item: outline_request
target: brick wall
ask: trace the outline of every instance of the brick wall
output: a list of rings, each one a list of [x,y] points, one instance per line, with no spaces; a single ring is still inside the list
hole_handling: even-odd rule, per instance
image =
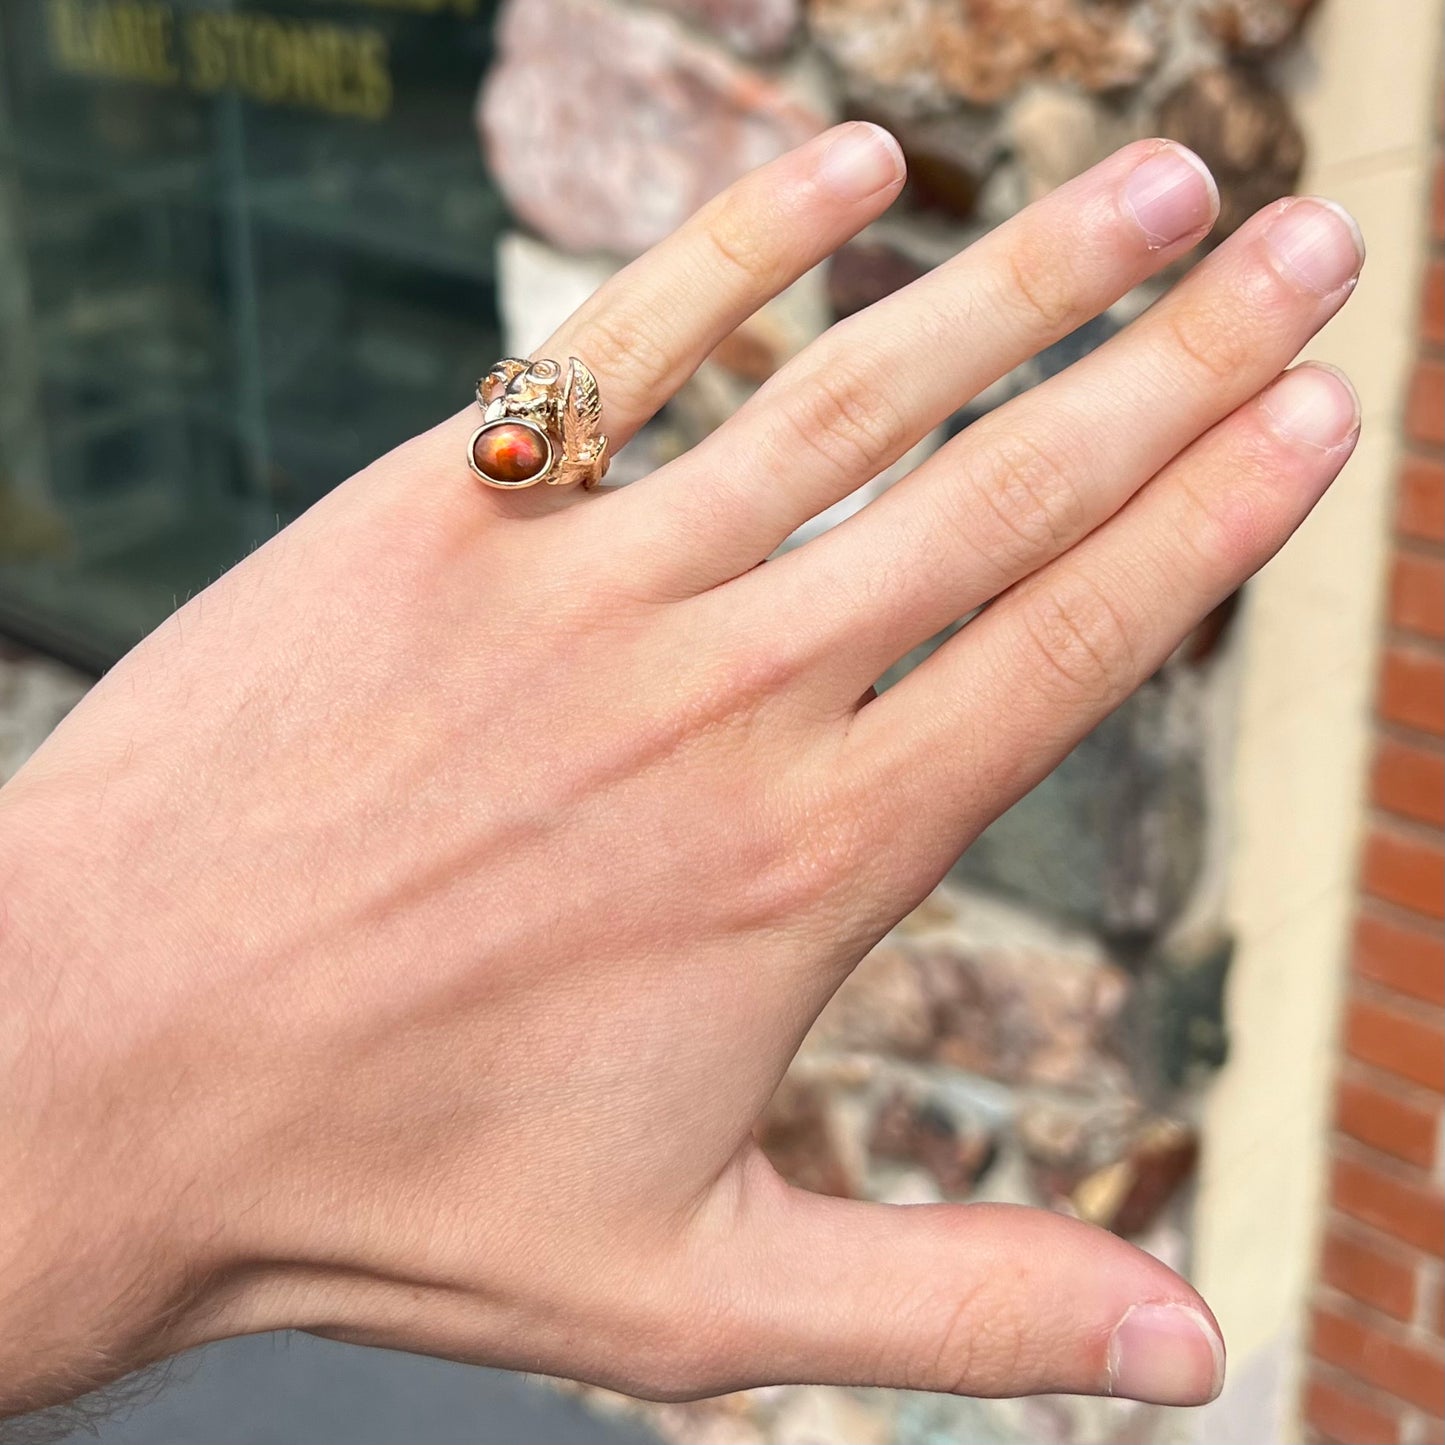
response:
[[[1409,387],[1377,693],[1376,734],[1358,885],[1359,900],[1341,1031],[1326,1222],[1310,1325],[1304,1416],[1312,1439],[1350,1445],[1432,1445],[1445,1440],[1445,1366],[1442,1361],[1442,1256],[1445,1252],[1445,1202],[1442,1198],[1442,1091],[1445,1087],[1445,958],[1441,922],[1445,909],[1445,753],[1445,548],[1445,373],[1441,357],[1445,333],[1445,179],[1437,149],[1430,209],[1431,245],[1419,315],[1419,352]]]

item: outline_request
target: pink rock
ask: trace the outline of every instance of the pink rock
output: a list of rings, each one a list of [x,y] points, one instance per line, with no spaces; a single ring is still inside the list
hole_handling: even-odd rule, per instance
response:
[[[937,1031],[932,999],[909,948],[885,943],[875,948],[860,964],[823,1011],[808,1042],[814,1045],[848,1051],[878,1052],[904,1058],[925,1058],[932,1049]]]
[[[882,3],[878,0],[809,0],[809,28],[841,69],[853,95],[921,114],[960,99],[979,106],[997,105],[1030,81],[1062,81],[1096,92],[1118,91],[1133,85],[1154,69],[1163,33],[1156,7],[1133,0],[916,0],[910,4]]]
[[[477,121],[490,168],[515,212],[546,239],[569,251],[603,250],[630,256],[649,248],[733,179],[799,143],[823,127],[822,118],[793,99],[779,85],[697,38],[668,16],[592,0],[507,0],[498,23],[498,59],[479,96]]]
[[[809,1081],[790,1076],[783,1079],[756,1130],[756,1139],[775,1168],[789,1183],[816,1193],[850,1198],[856,1192],[839,1152],[822,1091]]]
[[[1317,0],[1204,0],[1200,13],[1204,26],[1229,49],[1237,53],[1253,54],[1274,49],[1294,35]]]
[[[885,243],[860,240],[847,243],[832,256],[827,269],[828,296],[833,312],[840,317],[848,316],[869,306],[916,280],[926,272],[924,266]]]
[[[772,57],[785,50],[796,34],[801,16],[801,0],[653,0],[654,4],[721,38],[740,54],[752,57]]]
[[[1052,930],[1015,913],[1010,907],[974,898],[954,922],[932,921],[912,932],[901,930],[867,956],[823,1011],[809,1039],[811,1047],[846,1052],[871,1052],[941,1064],[1008,1083],[1034,1083],[1069,1088],[1105,1088],[1124,1083],[1126,1071],[1112,1044],[1119,1015],[1129,991],[1129,979],[1091,939]]]
[[[931,1055],[939,1062],[1006,1082],[1083,1087],[1123,1077],[1123,1067],[1111,1047],[1110,1035],[1129,988],[1126,975],[1113,965],[1083,963],[1069,957],[1006,947],[943,948],[930,951],[918,959],[934,1003],[937,1032]]]

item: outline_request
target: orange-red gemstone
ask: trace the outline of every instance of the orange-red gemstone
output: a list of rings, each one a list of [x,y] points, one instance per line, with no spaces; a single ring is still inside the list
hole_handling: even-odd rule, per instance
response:
[[[536,477],[547,466],[548,446],[542,436],[530,427],[516,422],[498,422],[481,430],[473,445],[473,456],[479,471],[488,478],[504,484],[517,485]]]

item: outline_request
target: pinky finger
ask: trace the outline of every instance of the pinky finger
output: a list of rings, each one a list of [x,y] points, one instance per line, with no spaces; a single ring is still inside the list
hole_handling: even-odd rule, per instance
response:
[[[1286,374],[1174,459],[1124,510],[1059,559],[1012,589],[906,679],[862,710],[853,724],[860,764],[875,789],[881,771],[891,782],[875,794],[897,801],[899,826],[927,818],[932,866],[945,866],[979,829],[1044,777],[1077,742],[1158,668],[1197,621],[1268,561],[1306,517],[1352,453],[1359,431],[1359,403],[1347,379],[1327,367],[1306,364]],[[1006,731],[989,724],[1007,718]]]

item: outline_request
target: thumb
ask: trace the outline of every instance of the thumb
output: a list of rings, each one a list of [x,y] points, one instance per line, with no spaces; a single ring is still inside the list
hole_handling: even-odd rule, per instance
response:
[[[1223,1384],[1224,1349],[1217,1324],[1199,1295],[1173,1271],[1141,1250],[1094,1226],[1042,1210],[995,1204],[890,1206],[836,1200],[784,1186],[743,1213],[734,1267],[748,1273],[732,1296],[747,1300],[750,1318],[729,1343],[741,1347],[749,1376],[777,1381],[873,1385],[987,1396],[1064,1392],[1118,1396],[1166,1405],[1198,1405],[1213,1399]]]

